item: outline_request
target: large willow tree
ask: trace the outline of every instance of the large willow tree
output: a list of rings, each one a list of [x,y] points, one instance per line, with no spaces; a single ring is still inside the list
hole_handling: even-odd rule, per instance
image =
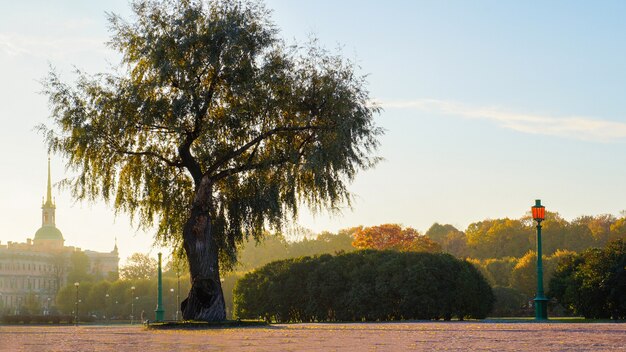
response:
[[[181,308],[185,319],[216,321],[225,319],[225,307],[220,282],[220,267],[227,268],[235,262],[237,245],[247,237],[260,238],[266,228],[280,228],[296,215],[300,204],[319,209],[349,203],[350,197],[347,186],[358,171],[373,166],[377,159],[373,156],[381,130],[372,121],[379,108],[371,105],[363,76],[356,74],[354,65],[311,45],[300,48],[283,44],[263,5],[253,1],[146,0],[133,2],[134,19],[126,21],[116,15],[109,15],[112,36],[110,45],[122,54],[122,62],[116,72],[90,75],[79,72],[76,83],[66,84],[53,71],[46,80],[45,91],[51,103],[53,125],[43,128],[51,150],[67,157],[68,167],[78,175],[68,182],[75,198],[88,200],[103,199],[112,203],[118,211],[129,213],[139,226],[144,229],[158,224],[156,240],[182,250],[189,263],[192,287]]]

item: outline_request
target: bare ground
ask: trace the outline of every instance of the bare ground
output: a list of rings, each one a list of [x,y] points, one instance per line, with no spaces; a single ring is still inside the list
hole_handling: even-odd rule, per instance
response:
[[[166,351],[222,351],[226,350],[249,351],[400,351],[415,350],[460,351],[475,350],[498,351],[600,351],[617,350],[626,351],[626,324],[497,323],[493,322],[413,322],[407,323],[300,324],[274,325],[267,327],[237,328],[185,331],[175,330],[152,331],[139,326],[0,326],[0,351],[147,351],[151,352]]]

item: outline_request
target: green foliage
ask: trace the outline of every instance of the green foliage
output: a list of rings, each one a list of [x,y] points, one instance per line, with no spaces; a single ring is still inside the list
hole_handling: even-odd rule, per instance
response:
[[[61,288],[58,292],[56,298],[56,305],[59,310],[64,313],[70,313],[74,310],[75,294],[75,289],[73,285],[68,285]]]
[[[52,267],[54,280],[55,285],[54,285],[57,291],[61,288],[63,280],[67,274],[68,268],[68,257],[66,253],[62,252],[59,252],[54,254],[50,257],[49,262]]]
[[[536,254],[534,251],[529,251],[522,258],[506,257],[502,258],[478,259],[468,259],[484,276],[490,284],[494,286],[494,293],[496,296],[496,301],[493,316],[521,316],[533,314],[530,309],[523,309],[524,305],[535,296],[537,287]],[[558,263],[566,258],[570,258],[576,254],[575,252],[559,250],[549,256],[543,256],[544,281],[549,283],[554,274]]]
[[[626,319],[626,241],[620,239],[611,242],[603,249],[596,248],[587,250],[578,255],[566,256],[560,262],[554,277],[550,283],[550,294],[566,307],[570,309],[576,314],[580,314],[588,318],[603,318]]]
[[[156,306],[157,286],[156,277],[151,279],[129,280],[119,280],[114,282],[100,281],[94,283],[88,282],[81,282],[78,289],[79,309],[80,315],[95,315],[100,318],[107,317],[107,319],[130,319],[131,309],[135,309],[135,317],[139,318],[143,310],[145,319],[154,319],[154,310]],[[177,279],[168,277],[163,279],[163,301],[167,319],[173,319],[176,309]],[[76,301],[76,289],[73,283],[62,288],[56,298],[56,304],[61,313],[68,314],[73,314]],[[181,288],[181,302],[190,288],[189,276],[185,275],[180,278]],[[235,281],[227,275],[227,280]]]
[[[347,229],[339,230],[337,234],[326,232],[322,232],[313,239],[303,239],[302,241],[290,242],[287,246],[290,258],[291,257],[314,256],[320,254],[334,254],[338,252],[350,252],[356,250],[352,245],[352,234],[355,229],[353,228]]]
[[[325,255],[276,261],[247,274],[237,282],[234,293],[235,315],[240,318],[261,318],[271,321],[287,322],[322,321],[374,321],[412,319],[450,319],[454,316],[460,318],[484,318],[491,309],[493,298],[490,286],[478,271],[470,264],[445,254],[420,253],[364,250],[335,256]]]
[[[422,236],[417,230],[409,227],[404,228],[397,224],[384,224],[376,226],[356,228],[352,235],[355,238],[352,244],[355,248],[362,249],[390,250],[420,252],[441,252],[441,246],[426,236]]]
[[[31,292],[27,294],[25,298],[23,303],[20,308],[20,314],[37,314],[41,312],[41,308],[42,308],[41,304],[38,298],[35,293]]]
[[[449,233],[459,231],[454,226],[447,224],[443,224],[435,223],[427,230],[428,231],[424,234],[434,241],[440,244],[442,244]]]
[[[93,275],[89,273],[90,269],[90,259],[84,252],[80,251],[73,251],[69,257],[70,269],[67,276],[67,281],[72,283],[77,282],[92,281],[95,279]]]
[[[500,258],[488,259],[484,261],[486,270],[493,279],[493,286],[501,286],[505,287],[510,285],[510,277],[512,272],[518,261],[516,258],[510,257]]]
[[[80,301],[78,305],[79,313],[82,315],[87,312],[92,310],[92,305],[96,302],[91,302],[85,298],[87,298],[94,284],[88,281],[79,282],[78,290],[73,282],[60,289],[56,298],[56,305],[62,313],[74,315],[77,301]]]
[[[572,224],[582,225],[589,228],[594,239],[598,244],[600,246],[604,246],[608,242],[611,237],[611,227],[617,220],[614,215],[608,214],[602,214],[594,217],[590,216],[582,216],[574,220]]]
[[[141,253],[134,253],[127,259],[127,263],[120,268],[120,273],[122,278],[128,280],[132,280],[147,279],[156,277],[158,264],[156,259],[152,258],[145,254]]]
[[[466,259],[479,270],[492,286],[508,287],[511,283],[511,276],[515,266],[519,263],[519,258],[507,257],[502,258],[491,258],[482,260],[473,258]]]
[[[85,297],[85,302],[90,302],[90,310],[96,311],[103,312],[105,311],[110,300],[110,296],[109,298],[106,297],[111,287],[111,283],[107,281],[100,281],[95,283],[84,297]]]
[[[519,259],[516,264],[511,273],[510,286],[525,294],[528,297],[532,297],[536,294],[537,288],[537,257],[536,252],[530,251]],[[574,252],[560,251],[550,256],[542,256],[544,282],[548,283],[552,277],[556,269],[557,264],[560,258],[571,254]]]
[[[467,245],[467,238],[464,232],[458,231],[449,232],[444,239],[441,245],[443,251],[451,254],[459,258],[464,258],[468,257],[470,253],[469,249]]]
[[[262,266],[270,262],[283,259],[317,255],[326,253],[331,254],[339,252],[350,252],[356,250],[352,245],[351,229],[346,230],[341,230],[338,234],[334,234],[327,232],[322,233],[314,239],[305,239],[295,242],[289,242],[280,234],[269,235],[265,236],[262,242],[251,239],[244,243],[239,254],[239,264],[238,269],[243,270],[251,270]]]
[[[527,305],[529,300],[527,295],[513,288],[507,287],[495,286],[493,289],[495,300],[492,316],[499,317],[515,317],[527,315]]]
[[[455,239],[454,243],[447,244],[444,238],[442,246],[443,250],[454,254],[459,257],[471,257],[481,259],[511,257],[521,257],[535,246],[535,223],[527,216],[517,220],[505,219],[486,220],[470,224],[465,233],[467,239],[464,245],[462,233],[450,232],[448,241]],[[543,230],[543,254],[550,255],[560,250],[573,251],[579,252],[588,248],[604,246],[608,240],[626,238],[626,218],[616,218],[610,215],[584,216],[569,222],[560,217],[558,213],[546,212],[546,220],[542,222]],[[437,238],[442,238],[442,234],[449,225],[434,224],[429,231]]]
[[[463,258],[469,256],[469,251],[467,247],[467,239],[465,233],[461,231],[449,224],[444,224],[434,223],[424,235],[441,245],[442,250],[459,258]]]
[[[100,198],[113,203],[117,210],[129,213],[144,229],[158,223],[157,239],[180,249],[184,226],[194,205],[206,212],[222,264],[229,266],[235,259],[237,245],[248,236],[261,237],[268,225],[276,229],[297,213],[299,204],[333,208],[351,199],[346,187],[359,170],[373,166],[379,159],[369,156],[377,147],[382,130],[374,125],[373,117],[380,109],[371,104],[364,77],[356,73],[356,65],[311,44],[304,47],[287,47],[277,36],[278,31],[270,21],[269,11],[256,1],[237,1],[220,0],[202,1],[147,0],[133,2],[134,22],[128,22],[115,15],[109,17],[112,34],[110,45],[121,53],[122,63],[116,72],[92,76],[79,72],[76,84],[65,84],[54,72],[46,79],[44,90],[50,101],[53,127],[43,127],[50,149],[64,155],[77,176],[67,182],[75,198],[91,200]]]
[[[500,219],[495,220],[485,220],[477,223],[473,223],[469,225],[466,231],[469,246],[473,257],[480,258],[498,258],[507,256],[520,257],[531,248],[530,239],[533,235],[533,231],[531,227],[524,224],[522,220]]]
[[[103,316],[128,319],[131,309],[131,287],[135,286],[135,297],[140,297],[135,303],[138,315],[143,310],[149,319],[156,305],[156,274],[149,277],[140,275],[133,279],[128,279],[108,281],[98,281],[88,288],[83,281],[80,285],[80,291],[81,307],[94,314]],[[312,255],[326,253],[349,252],[355,250],[351,245],[352,238],[349,231],[340,231],[337,235],[329,233],[320,234],[316,239],[310,239],[297,242],[288,242],[280,235],[268,235],[262,243],[257,243],[253,240],[248,241],[240,252],[240,267],[246,270],[262,266],[268,262],[293,256]],[[181,287],[180,300],[186,299],[190,284],[189,274],[184,262],[174,256],[174,260],[165,264],[166,270],[163,274],[163,287],[164,303],[167,319],[173,319],[176,309],[176,297],[178,293],[177,280],[177,264],[180,268]],[[231,272],[221,274],[223,280],[222,285],[225,299],[227,316],[232,318],[233,306],[233,289],[236,282],[243,274],[238,272]],[[75,289],[73,282],[62,288],[57,298],[57,304],[63,313],[71,314],[74,310],[75,296]],[[147,266],[154,266],[149,270],[156,271],[156,262]]]
[[[626,240],[626,217],[625,217],[618,219],[613,223],[610,226],[609,240],[613,241],[619,239]]]

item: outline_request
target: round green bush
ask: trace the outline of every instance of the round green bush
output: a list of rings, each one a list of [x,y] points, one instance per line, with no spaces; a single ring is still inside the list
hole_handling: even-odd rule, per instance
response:
[[[264,319],[268,321],[287,322],[358,321],[420,320],[485,318],[492,309],[494,298],[491,288],[483,276],[468,262],[459,260],[448,254],[364,250],[335,256],[327,255],[284,260],[273,262],[245,275],[237,282],[234,292],[235,316],[241,319]]]

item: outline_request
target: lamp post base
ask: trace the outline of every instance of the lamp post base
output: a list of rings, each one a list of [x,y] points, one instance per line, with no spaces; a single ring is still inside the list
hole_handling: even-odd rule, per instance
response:
[[[160,308],[157,308],[155,311],[155,317],[157,322],[161,322],[164,321],[164,309]]]
[[[535,305],[535,320],[546,320],[548,319],[547,312],[547,306],[548,300],[546,297],[542,296],[538,296],[534,299]]]

